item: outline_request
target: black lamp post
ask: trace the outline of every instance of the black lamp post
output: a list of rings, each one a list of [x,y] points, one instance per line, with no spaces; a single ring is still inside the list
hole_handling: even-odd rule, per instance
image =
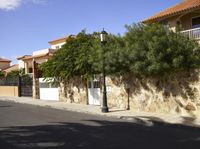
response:
[[[105,51],[105,45],[107,41],[106,36],[107,38],[108,33],[103,29],[103,30],[100,34],[100,38],[102,46],[103,58],[103,71],[102,69],[103,75],[103,96],[102,107],[102,111],[103,113],[107,113],[108,112],[107,99],[106,83],[106,79],[105,66],[105,58],[104,51],[105,53],[104,49]]]

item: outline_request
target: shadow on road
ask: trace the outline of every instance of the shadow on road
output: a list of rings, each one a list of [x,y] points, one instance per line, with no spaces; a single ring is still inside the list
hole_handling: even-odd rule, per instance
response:
[[[130,148],[141,149],[151,148],[168,149],[190,149],[200,149],[200,129],[196,128],[174,125],[170,125],[164,126],[157,122],[150,126],[140,125],[135,123],[127,122],[115,122],[95,120],[87,120],[80,123],[68,123],[64,122],[56,123],[51,123],[50,125],[30,126],[11,127],[7,128],[1,128],[0,133],[0,147],[3,149],[17,149],[21,148],[28,149],[89,149],[126,149]]]
[[[0,108],[6,108],[11,107],[13,106],[7,105],[0,105]]]

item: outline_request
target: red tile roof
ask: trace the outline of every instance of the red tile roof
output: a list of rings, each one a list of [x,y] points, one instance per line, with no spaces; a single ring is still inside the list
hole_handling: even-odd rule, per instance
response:
[[[157,21],[161,19],[163,19],[177,15],[190,11],[194,11],[195,10],[200,9],[200,0],[183,0],[183,1],[177,4],[176,5],[166,9],[163,11],[161,11],[161,12],[154,15],[149,18],[148,18],[145,20],[141,22],[145,23],[149,23]]]
[[[65,36],[61,38],[56,39],[48,42],[51,46],[52,45],[64,42],[68,39],[67,38],[71,37],[75,37],[75,35],[68,35],[70,36]]]
[[[4,58],[0,58],[0,62],[10,62],[12,61]]]
[[[25,55],[23,56],[17,57],[17,60],[22,60],[22,59],[31,57],[31,55]]]
[[[35,58],[41,58],[46,56],[50,56],[48,57],[54,56],[52,55],[56,52],[55,51],[51,51],[53,52],[43,53],[38,55],[30,56],[22,58],[20,59],[23,60],[31,60]]]
[[[16,65],[13,65],[3,70],[3,71],[7,73],[12,71],[16,71],[19,70],[18,65],[19,64],[14,64]]]
[[[52,45],[53,44],[61,43],[66,41],[66,39],[70,36],[64,36],[64,37],[53,40],[48,42],[48,43]]]

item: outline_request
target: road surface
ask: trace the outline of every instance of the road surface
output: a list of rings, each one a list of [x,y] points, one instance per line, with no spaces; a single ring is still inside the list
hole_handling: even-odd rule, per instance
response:
[[[142,125],[138,120],[138,123],[134,123],[130,121],[92,115],[60,110],[50,108],[10,102],[0,101],[0,149],[130,149],[180,149],[200,149],[200,128],[196,128],[174,125],[168,125],[160,123],[155,123],[152,125]]]

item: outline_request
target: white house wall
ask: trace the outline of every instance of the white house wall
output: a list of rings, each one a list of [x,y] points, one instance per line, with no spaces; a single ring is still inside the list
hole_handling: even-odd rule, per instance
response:
[[[61,48],[63,44],[64,46],[65,42],[57,44],[54,45],[51,45],[51,49],[57,49],[57,47]]]
[[[24,69],[25,68],[25,64],[24,61],[20,60],[19,59],[18,64],[19,69]]]

